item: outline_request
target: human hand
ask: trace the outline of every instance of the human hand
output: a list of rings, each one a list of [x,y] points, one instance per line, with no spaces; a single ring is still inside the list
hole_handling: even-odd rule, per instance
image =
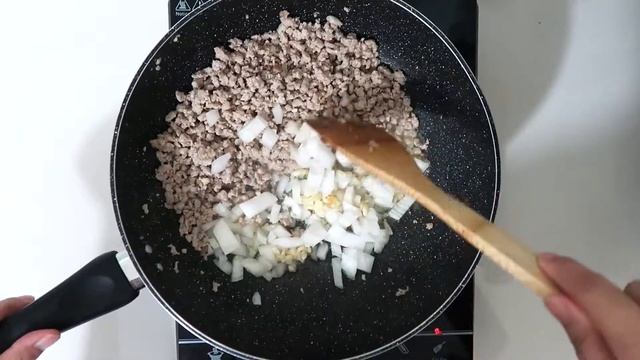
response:
[[[0,360],[33,360],[39,357],[43,351],[57,341],[60,337],[60,333],[55,330],[38,330],[25,335],[18,340],[8,349],[4,353],[0,354]],[[21,296],[0,301],[0,321],[5,318],[31,304],[35,299],[31,296]]]
[[[538,259],[539,267],[557,286],[562,293],[548,296],[544,301],[547,308],[563,326],[573,345],[580,360],[591,360],[612,359],[625,360],[640,359],[640,280],[629,283],[623,291],[599,274],[592,271],[572,259],[554,254],[539,254]]]

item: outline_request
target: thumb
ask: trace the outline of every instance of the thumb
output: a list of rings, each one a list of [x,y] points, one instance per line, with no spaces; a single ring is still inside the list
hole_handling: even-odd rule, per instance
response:
[[[34,360],[38,358],[44,350],[55,343],[60,337],[60,333],[55,330],[39,330],[27,334],[18,340],[8,349],[0,355],[0,360]]]

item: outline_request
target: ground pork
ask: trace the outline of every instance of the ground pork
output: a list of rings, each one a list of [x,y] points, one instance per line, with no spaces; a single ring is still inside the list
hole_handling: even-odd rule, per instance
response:
[[[286,129],[295,129],[301,122],[322,116],[348,120],[356,119],[381,126],[405,144],[414,155],[420,155],[426,145],[417,135],[418,121],[403,90],[405,75],[380,64],[377,45],[374,40],[358,39],[355,34],[343,34],[340,29],[342,22],[331,15],[323,25],[319,20],[313,23],[301,22],[284,11],[280,15],[281,23],[277,30],[243,40],[231,39],[227,47],[213,48],[215,58],[210,66],[193,74],[192,91],[175,93],[179,105],[165,117],[169,128],[151,141],[160,163],[155,175],[164,187],[166,206],[180,215],[179,232],[198,250],[205,254],[209,251],[203,226],[216,218],[213,207],[218,201],[230,206],[272,188],[275,179],[293,169],[295,164],[290,155],[293,137]],[[237,131],[258,114],[267,119],[269,127],[277,132],[279,140],[269,152],[257,140],[244,145],[238,138]],[[211,175],[211,161],[226,153],[232,154],[228,167],[219,174]],[[270,112],[278,104],[283,109],[283,121],[275,123]]]

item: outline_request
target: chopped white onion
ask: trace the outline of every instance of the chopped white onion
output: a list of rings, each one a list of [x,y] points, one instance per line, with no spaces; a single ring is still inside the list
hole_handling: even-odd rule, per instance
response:
[[[343,208],[348,204],[353,204],[354,200],[354,187],[352,186],[347,186],[344,192],[343,199]]]
[[[218,121],[220,119],[220,115],[218,109],[214,109],[209,111],[206,114],[206,122],[209,127],[213,127]]]
[[[371,273],[375,260],[373,253],[380,253],[389,241],[392,231],[384,217],[400,218],[414,202],[413,198],[396,194],[395,189],[376,177],[367,174],[362,168],[355,166],[344,153],[334,152],[320,140],[319,135],[306,122],[299,126],[297,122],[287,121],[284,131],[294,136],[297,144],[290,147],[292,156],[298,164],[299,168],[270,182],[274,193],[262,193],[234,207],[230,211],[223,203],[215,204],[213,211],[222,218],[201,227],[207,232],[209,245],[208,252],[215,254],[214,264],[222,271],[231,275],[231,281],[241,281],[245,269],[256,277],[262,277],[268,281],[296,271],[299,259],[289,264],[282,263],[280,257],[282,250],[303,247],[309,247],[312,260],[325,260],[330,249],[334,284],[343,289],[342,272],[348,279],[355,279],[358,270]],[[263,153],[268,153],[278,140],[278,133],[267,127],[263,116],[258,115],[240,130],[239,135],[245,143],[260,137]],[[280,224],[284,215],[298,221],[297,226],[304,225],[303,231],[292,234]],[[283,108],[276,104],[272,110],[275,123],[282,122]],[[248,220],[259,214],[263,220],[255,224],[237,221],[244,215]],[[415,158],[417,166],[424,170],[428,167],[428,163]],[[227,254],[234,254],[233,261],[227,260]],[[225,171],[218,162],[218,168],[212,170]],[[227,162],[231,160],[230,155],[225,154]],[[335,203],[336,197],[340,203]]]
[[[283,276],[286,272],[287,268],[286,264],[282,263],[279,263],[273,268],[271,272],[274,278],[278,278]]]
[[[211,221],[201,226],[202,230],[206,232],[209,236],[210,238],[212,235],[212,229],[216,222],[217,221]]]
[[[358,206],[360,206],[362,202],[362,196],[358,194],[359,195],[355,195],[354,194],[353,205]]]
[[[244,237],[249,239],[249,241],[246,245],[253,244],[254,242],[256,228],[256,224],[248,224],[243,226],[242,227],[239,233]]]
[[[354,166],[353,169],[354,174],[360,176],[366,176],[367,174],[367,173],[363,168],[356,166]]]
[[[232,263],[231,282],[235,282],[240,281],[243,279],[243,264],[242,262],[243,258],[239,256],[235,256],[233,259]]]
[[[366,217],[358,219],[364,233],[369,234],[376,236],[381,234],[382,230],[379,226],[377,217],[373,211],[368,213]]]
[[[326,170],[321,185],[321,191],[323,196],[327,196],[331,194],[335,189],[335,171],[333,170]]]
[[[213,228],[213,234],[225,255],[227,255],[235,251],[241,247],[241,244],[238,240],[236,236],[231,230],[231,229],[227,223],[224,219],[219,219],[216,223]]]
[[[416,200],[416,199],[410,196],[406,195],[401,198],[394,206],[389,212],[389,217],[395,220],[400,220],[402,217],[410,208]]]
[[[274,232],[272,228],[268,233],[267,236],[267,243],[272,240],[276,238],[277,236]]]
[[[263,133],[260,142],[264,147],[270,150],[274,147],[277,142],[279,138],[277,134],[273,129],[267,128]]]
[[[311,248],[311,251],[309,255],[310,256],[312,260],[317,261],[318,259],[316,254],[317,250],[317,246],[315,246]]]
[[[367,176],[362,182],[362,184],[365,188],[374,198],[376,204],[386,208],[391,208],[394,206],[393,199],[395,192],[391,186],[372,176]]]
[[[288,121],[285,125],[285,132],[289,134],[289,135],[296,136],[296,135],[299,131],[300,127],[300,125],[298,122],[292,121]]]
[[[341,267],[346,276],[351,280],[355,280],[355,275],[356,277],[357,270],[359,251],[353,248],[345,248],[342,255],[341,260]]]
[[[335,154],[337,160],[339,164],[346,168],[351,168],[353,164],[352,163],[348,157],[345,154],[338,150]]]
[[[277,124],[282,124],[283,120],[283,110],[280,104],[276,104],[272,109],[273,121]]]
[[[312,195],[317,193],[321,191],[321,186],[324,176],[324,169],[320,168],[314,168],[316,167],[310,169],[306,180],[303,187],[303,194],[306,196]]]
[[[362,252],[358,252],[357,268],[365,272],[370,273],[372,269],[374,261],[374,257],[371,255],[367,253]]]
[[[306,222],[312,214],[310,211],[311,210],[303,209],[302,208],[302,213],[299,219],[304,221]]]
[[[325,242],[321,242],[318,246],[316,250],[316,255],[318,259],[323,261],[325,260],[329,249],[329,245]]]
[[[362,222],[362,218],[359,219],[351,224],[351,229],[353,232],[355,234],[359,236],[360,236],[367,233],[363,230]]]
[[[335,243],[341,246],[363,250],[366,242],[366,240],[361,237],[347,231],[339,225],[332,225],[327,234],[327,240],[331,242],[331,243]]]
[[[241,243],[248,247],[254,247],[255,245],[255,239],[252,237],[242,236],[238,237],[240,238]]]
[[[242,260],[243,268],[256,277],[262,277],[266,272],[271,270],[271,266],[266,265],[258,260],[250,258],[246,258]]]
[[[267,242],[267,233],[262,229],[260,228],[256,230],[256,232],[255,239],[257,243],[262,244],[266,244]]]
[[[276,238],[272,240],[269,241],[269,244],[271,244],[281,248],[297,248],[295,247],[303,246],[305,244],[299,239],[301,238],[289,237],[284,237],[280,238]]]
[[[335,242],[344,236],[347,232],[343,227],[338,224],[334,224],[329,228],[327,236],[327,240],[331,242]]]
[[[226,206],[222,203],[216,203],[218,204],[214,205],[213,209],[216,214],[221,217],[227,217],[231,214],[230,211],[227,206]]]
[[[343,24],[341,20],[340,20],[336,17],[332,15],[330,15],[326,17],[326,19],[327,23],[333,25],[337,27],[339,27],[343,26]]]
[[[277,203],[277,197],[272,194],[268,192],[264,192],[244,202],[239,205],[241,209],[247,218],[251,218],[273,206]]]
[[[228,275],[232,274],[232,263],[228,261],[226,257],[222,258],[217,258],[214,260],[214,264],[223,272]]]
[[[280,219],[280,215],[281,205],[277,204],[272,207],[268,218],[270,223],[274,224],[278,223]]]
[[[265,128],[267,128],[267,122],[263,119],[261,115],[257,115],[257,116],[246,124],[243,128],[238,131],[238,136],[243,143],[248,143],[252,141],[260,135]]]
[[[293,179],[290,181],[291,189],[291,195],[294,202],[298,203],[298,204],[302,202],[301,197],[301,184],[299,180],[297,179]]]
[[[254,245],[248,248],[248,257],[254,258],[257,254],[257,249],[255,245]]]
[[[217,241],[214,237],[211,237],[207,239],[207,243],[208,242],[211,249],[219,249],[220,247],[220,246]],[[213,235],[212,233],[211,231],[211,235]]]
[[[241,234],[240,233],[242,229],[242,225],[240,223],[234,222],[230,222],[232,223],[228,223],[228,225],[233,233],[237,234]]]
[[[227,167],[231,159],[231,154],[227,153],[213,160],[211,167],[211,173],[212,175],[216,175],[224,171]]]
[[[304,209],[302,208],[300,204],[294,202],[293,199],[289,198],[285,198],[285,201],[283,201],[283,205],[288,205],[290,209],[290,213],[291,217],[295,219],[302,220],[303,218]]]
[[[332,243],[330,244],[331,252],[333,257],[341,257],[342,255],[342,250],[341,246],[336,243]]]
[[[335,156],[331,149],[325,145],[321,144],[316,153],[312,158],[314,165],[322,167],[327,169],[331,169],[335,163]]]
[[[280,196],[284,194],[289,184],[289,177],[285,176],[282,176],[279,180],[276,187],[276,194]]]
[[[365,247],[363,251],[368,254],[371,254],[373,252],[375,243],[373,242],[366,242],[365,245]]]
[[[313,247],[319,243],[327,237],[327,231],[320,223],[316,222],[309,225],[304,232],[300,238],[303,243],[307,246]]]
[[[392,229],[386,220],[384,220],[383,223],[383,228],[387,233],[389,236],[394,234]]]
[[[381,192],[374,195],[374,199],[376,204],[381,206],[385,208],[390,208],[394,206],[393,197],[394,199],[394,192],[393,188],[390,187],[385,184],[385,186],[381,188]]]
[[[276,256],[277,249],[275,246],[271,245],[265,245],[258,247],[258,251],[261,257],[268,261],[273,265],[277,265],[277,261]]]
[[[252,297],[252,301],[253,305],[257,306],[261,306],[262,304],[261,300],[261,296],[259,292],[255,292]]]
[[[320,222],[321,219],[319,215],[315,214],[312,214],[312,215],[308,217],[305,219],[305,223],[307,226],[317,222]]]
[[[243,257],[245,257],[249,256],[249,252],[247,248],[244,244],[240,244],[240,246],[230,253],[236,255]]]
[[[365,218],[374,222],[377,223],[379,222],[379,218],[376,212],[369,212],[365,217]]]
[[[356,222],[361,213],[360,210],[352,206],[348,208],[347,208],[340,217],[338,221],[338,224],[344,228],[347,228],[351,226]],[[344,205],[348,205],[346,202]]]
[[[218,247],[219,248],[211,249],[213,250],[209,252],[209,254],[213,254],[216,258],[216,259],[220,259],[228,261],[227,257],[222,250]]]
[[[243,214],[243,212],[239,205],[235,205],[231,210],[231,214],[228,216],[230,220],[234,222],[238,220]]]
[[[274,263],[272,262],[267,258],[263,256],[258,256],[257,259],[258,263],[259,261],[265,269],[265,273],[271,271],[274,265]]]
[[[302,143],[298,150],[299,156],[303,155],[311,160],[302,160],[305,161],[310,161],[309,166],[313,165],[314,167],[318,167],[328,169],[332,168],[334,166],[336,159],[334,154],[330,147],[329,147],[321,141],[319,137],[315,136],[307,139]]]
[[[374,237],[375,242],[374,243],[374,250],[377,254],[381,253],[384,248],[388,242],[389,240],[390,234],[386,229],[378,236]]]
[[[429,161],[424,161],[420,159],[416,158],[414,158],[414,160],[419,169],[424,173],[429,167],[430,165]]]
[[[341,262],[340,258],[336,257],[332,258],[332,268],[334,284],[337,288],[343,289],[342,273],[341,268]]]
[[[332,209],[325,211],[325,220],[331,225],[337,224],[339,219],[341,215],[341,213],[339,211]]]
[[[268,240],[272,240],[278,237],[291,237],[291,233],[285,228],[281,225],[277,224],[270,230],[268,236]]]
[[[336,174],[336,183],[339,189],[345,189],[350,183],[353,178],[354,177],[350,174],[346,172],[337,169]]]
[[[319,136],[315,130],[309,125],[305,122],[300,126],[300,127],[297,132],[295,139],[294,137],[294,142],[299,143],[301,143],[312,137],[317,137]]]
[[[311,157],[309,153],[303,150],[297,150],[297,152],[295,156],[294,155],[294,159],[299,166],[303,168],[308,168],[312,166],[313,162]]]

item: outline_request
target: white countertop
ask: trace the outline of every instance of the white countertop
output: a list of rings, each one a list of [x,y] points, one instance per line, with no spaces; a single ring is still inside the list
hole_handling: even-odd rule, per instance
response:
[[[640,3],[636,0],[480,0],[480,80],[493,112],[501,144],[503,173],[498,222],[535,248],[571,254],[621,284],[640,275],[640,237],[635,230],[640,218],[640,140]],[[5,35],[0,60],[0,97],[3,139],[0,143],[0,193],[4,251],[0,254],[1,298],[19,294],[40,295],[102,251],[122,248],[111,209],[108,178],[108,163],[112,131],[121,100],[140,63],[167,28],[166,1],[55,1],[32,0],[4,10],[0,29]],[[549,317],[538,299],[485,261],[478,268],[476,286],[476,359],[571,359],[573,353],[558,325]],[[173,321],[144,290],[139,299],[121,310],[65,333],[62,340],[46,352],[42,359],[132,359],[175,360]]]

